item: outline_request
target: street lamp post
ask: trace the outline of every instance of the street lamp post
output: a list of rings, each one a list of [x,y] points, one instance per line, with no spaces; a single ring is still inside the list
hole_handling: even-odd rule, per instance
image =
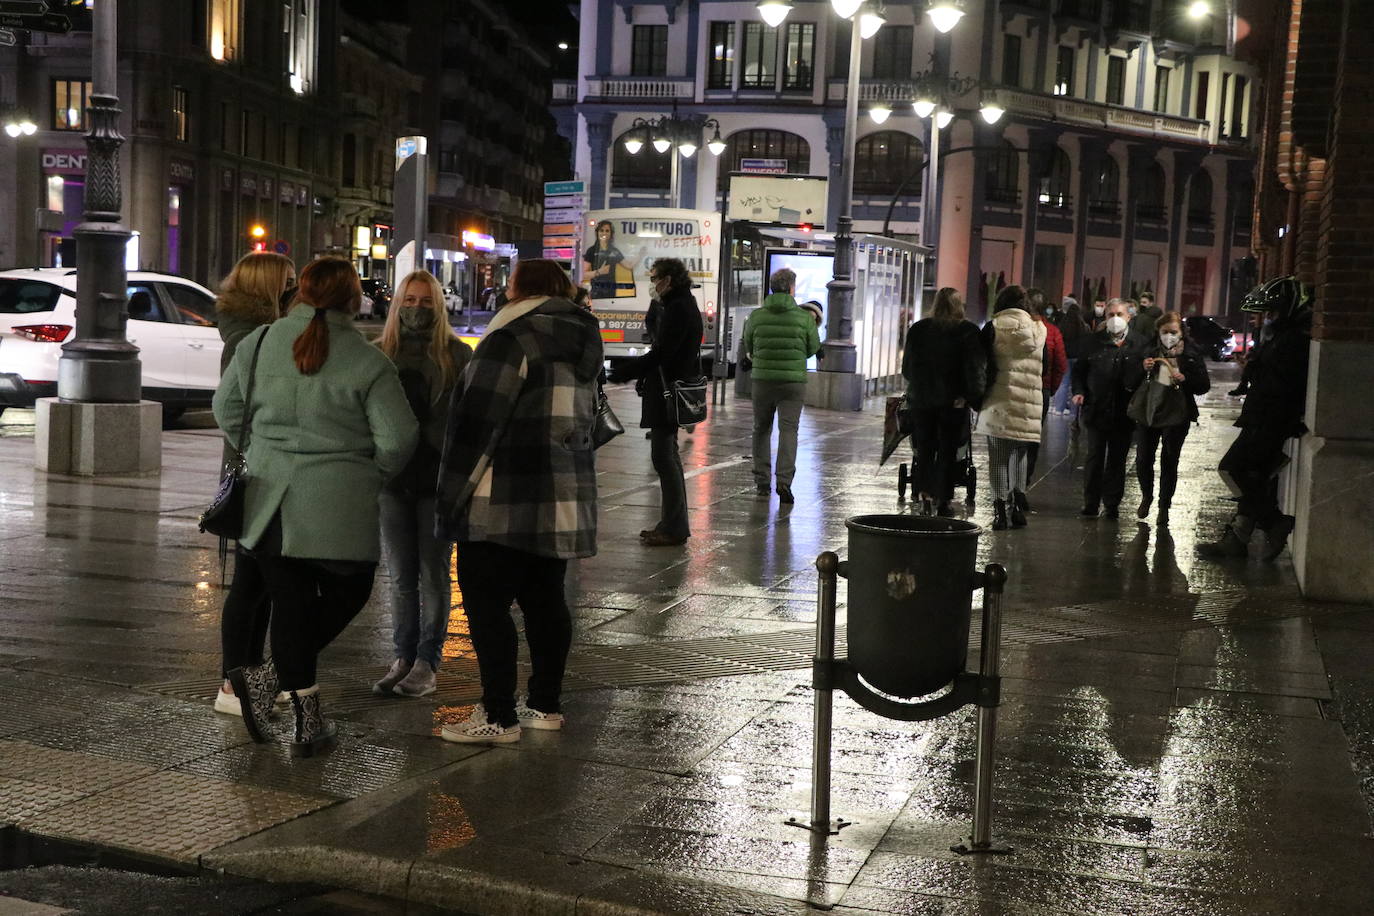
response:
[[[93,9],[93,81],[89,107],[90,131],[87,135],[87,177],[84,192],[84,222],[75,229],[77,260],[77,295],[75,339],[63,345],[58,372],[58,395],[62,400],[97,403],[138,403],[141,395],[141,368],[137,347],[126,339],[127,306],[125,253],[130,234],[121,223],[122,197],[118,151],[124,140],[119,131],[116,71],[117,45],[117,0],[101,0]]]
[[[712,155],[718,157],[727,146],[720,134],[720,123],[714,118],[697,115],[678,116],[675,102],[671,114],[651,119],[635,118],[623,142],[626,151],[631,155],[638,155],[646,143],[650,143],[658,154],[670,154],[670,202],[673,207],[679,207],[679,168],[678,155],[689,160],[701,146],[700,140],[705,130],[710,129],[714,131],[712,138],[704,144]]]

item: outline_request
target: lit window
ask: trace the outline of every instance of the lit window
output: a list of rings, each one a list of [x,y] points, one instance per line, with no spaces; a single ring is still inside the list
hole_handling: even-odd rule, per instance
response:
[[[73,80],[54,80],[53,85],[53,130],[83,131],[89,128],[86,111],[91,91],[91,81]]]

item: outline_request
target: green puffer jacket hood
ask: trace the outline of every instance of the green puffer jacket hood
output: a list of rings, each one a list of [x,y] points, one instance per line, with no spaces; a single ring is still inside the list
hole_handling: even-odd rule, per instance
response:
[[[752,361],[752,378],[756,380],[805,383],[807,373],[806,360],[820,350],[820,341],[813,315],[798,306],[791,294],[773,293],[765,299],[762,306],[750,315],[746,323],[743,336],[745,351]]]

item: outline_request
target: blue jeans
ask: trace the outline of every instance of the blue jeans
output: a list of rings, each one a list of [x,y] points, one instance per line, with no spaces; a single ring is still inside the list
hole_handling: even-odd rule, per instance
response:
[[[447,632],[451,606],[450,573],[451,542],[434,536],[436,498],[411,496],[383,491],[379,498],[382,545],[391,578],[390,592],[395,656],[408,662],[423,660],[438,669]]]

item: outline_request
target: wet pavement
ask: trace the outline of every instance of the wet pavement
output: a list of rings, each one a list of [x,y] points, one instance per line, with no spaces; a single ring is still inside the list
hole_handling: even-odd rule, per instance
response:
[[[959,859],[947,847],[968,833],[975,741],[971,709],[926,723],[890,722],[836,697],[833,813],[855,823],[825,842],[784,822],[809,806],[815,555],[828,548],[845,555],[845,517],[898,510],[896,458],[877,468],[882,413],[804,412],[795,506],[756,499],[748,461],[750,406],[733,398],[682,444],[694,535],[684,548],[643,548],[636,533],[656,521],[657,491],[644,438],[634,428],[599,452],[600,555],[569,567],[575,627],[563,732],[527,732],[517,745],[462,747],[435,738],[442,724],[464,718],[480,692],[458,593],[437,694],[424,700],[375,699],[368,689],[389,663],[390,632],[381,577],[374,601],[321,661],[325,709],[339,717],[345,737],[332,755],[295,762],[281,748],[251,745],[238,722],[214,714],[221,579],[215,541],[196,532],[194,520],[213,487],[219,442],[207,416],[193,414],[166,435],[160,478],[86,481],[34,473],[31,414],[9,410],[0,420],[0,834],[56,838],[176,867],[277,882],[303,882],[476,913],[798,913],[819,907],[853,913],[1368,913],[1374,896],[1374,609],[1303,601],[1285,555],[1278,563],[1202,561],[1193,552],[1231,513],[1213,466],[1234,432],[1226,366],[1188,441],[1170,527],[1135,523],[1132,481],[1120,521],[1078,519],[1080,479],[1065,417],[1050,417],[1027,530],[983,534],[978,559],[1008,568],[994,829],[1017,850],[1010,857]],[[611,400],[624,420],[638,416],[633,393],[615,388]],[[991,495],[982,486],[972,519],[987,524]]]

